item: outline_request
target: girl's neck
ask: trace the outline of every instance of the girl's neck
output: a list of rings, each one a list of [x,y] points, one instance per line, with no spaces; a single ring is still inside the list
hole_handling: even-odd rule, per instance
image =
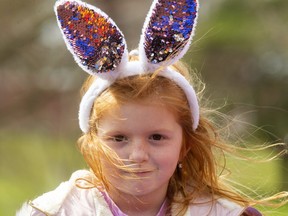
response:
[[[166,194],[156,194],[153,196],[145,196],[137,197],[132,195],[120,193],[115,191],[116,192],[108,192],[108,193],[110,197],[119,208],[122,212],[128,215],[151,216],[156,216],[165,201],[166,197]]]

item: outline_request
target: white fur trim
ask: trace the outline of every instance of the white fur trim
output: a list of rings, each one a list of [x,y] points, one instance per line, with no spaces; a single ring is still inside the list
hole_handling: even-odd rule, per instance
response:
[[[140,37],[139,48],[139,59],[144,62],[147,62],[147,58],[145,52],[144,46],[145,38],[145,32],[148,25],[154,9],[155,8],[157,3],[158,3],[158,0],[154,0],[151,5],[149,10],[146,16],[142,30],[142,33]]]
[[[69,193],[73,187],[73,185],[69,182],[63,182],[65,183],[61,183],[55,190],[44,194],[33,201],[31,202],[31,206],[42,211],[42,212],[46,212],[52,215],[56,214],[58,212],[62,205],[66,197]]]
[[[236,203],[233,202],[229,200],[222,198],[220,198],[216,201],[224,207],[230,210],[235,210],[233,209],[241,208],[241,206]]]
[[[32,207],[26,202],[27,203],[24,203],[20,210],[19,209],[16,213],[16,216],[31,216],[31,212],[33,211]]]
[[[68,195],[71,194],[72,189],[75,188],[75,180],[78,178],[86,176],[90,174],[90,172],[86,170],[79,170],[75,172],[74,172],[71,177],[69,181],[63,182],[54,190],[49,192],[45,193],[34,200],[28,203],[25,203],[22,207],[16,214],[16,216],[24,216],[28,215],[30,216],[33,211],[33,216],[42,215],[43,215],[43,213],[50,215],[54,215],[58,213],[58,212],[65,200]]]
[[[78,188],[75,184],[75,180],[78,179],[86,178],[86,177],[90,178],[92,174],[86,170],[78,170],[72,174],[70,180],[61,184],[54,190],[44,194],[33,201],[29,203],[25,203],[22,207],[16,214],[16,216],[41,216],[45,215],[70,216],[78,216],[82,215],[97,216],[113,216],[110,209],[108,204],[100,191],[96,188],[84,189]],[[83,182],[83,187],[87,186],[87,182],[83,181],[84,182],[79,181],[80,186]]]
[[[114,82],[110,80],[104,80],[100,78],[97,78],[92,84],[89,88],[88,90],[82,98],[79,109],[79,125],[81,130],[85,133],[87,133],[89,129],[89,123],[90,115],[93,104],[95,100],[99,95],[102,92]]]
[[[179,86],[180,86],[186,95],[187,99],[189,103],[191,114],[193,124],[192,126],[195,131],[197,128],[198,127],[200,114],[198,101],[195,90],[194,89],[191,84],[187,81],[187,79],[177,72],[172,70],[173,69],[168,68],[167,71],[163,71],[160,75],[170,79],[171,80],[172,80]]]
[[[210,196],[201,196],[196,198],[195,198],[189,206],[188,210],[185,214],[185,216],[193,215],[202,216],[202,215],[209,216],[225,216],[239,216],[242,212],[246,208],[224,198],[213,198]],[[173,205],[172,208],[173,210]]]
[[[79,122],[81,130],[85,133],[87,133],[89,129],[89,122],[91,110],[94,102],[97,97],[108,87],[113,84],[114,80],[105,80],[98,77],[92,84],[86,93],[83,97],[80,104],[79,113]],[[194,131],[198,127],[199,121],[199,106],[197,98],[196,93],[191,84],[179,73],[175,71],[170,68],[166,68],[158,74],[173,81],[180,87],[181,87],[186,95],[191,110],[191,114],[193,125]],[[143,64],[139,61],[132,61],[127,63],[125,68],[119,78],[122,78],[142,74],[150,74],[154,71],[145,71]]]

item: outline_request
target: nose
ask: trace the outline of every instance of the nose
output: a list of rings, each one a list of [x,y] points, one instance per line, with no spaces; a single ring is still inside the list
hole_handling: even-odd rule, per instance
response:
[[[134,140],[131,146],[131,152],[130,150],[129,160],[130,160],[135,163],[141,163],[148,160],[149,156],[148,149],[148,145],[147,141],[140,139],[136,140]]]

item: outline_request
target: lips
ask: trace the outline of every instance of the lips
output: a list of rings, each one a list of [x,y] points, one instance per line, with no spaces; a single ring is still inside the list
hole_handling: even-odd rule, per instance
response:
[[[156,170],[154,169],[146,169],[132,168],[131,171],[124,171],[123,174],[127,175],[131,175],[134,176],[132,175],[136,176],[134,175],[141,177],[148,177]]]
[[[144,171],[138,172],[139,171],[135,172],[132,172],[132,175],[135,175],[139,177],[147,177],[151,176],[153,171]]]
[[[133,172],[131,173],[140,174],[151,173],[154,171],[152,170],[147,170],[143,171],[139,171]]]

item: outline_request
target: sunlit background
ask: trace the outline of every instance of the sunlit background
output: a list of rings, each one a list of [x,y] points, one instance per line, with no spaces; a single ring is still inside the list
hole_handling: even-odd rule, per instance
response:
[[[77,139],[81,134],[78,125],[77,115],[80,96],[79,90],[87,75],[75,64],[60,35],[53,10],[54,1],[23,0],[1,0],[0,5],[0,126],[0,216],[13,215],[22,203],[56,187],[62,181],[66,181],[74,170],[87,168],[76,148]],[[264,130],[256,133],[263,143],[288,142],[288,33],[288,0],[200,0],[201,8],[196,34],[193,44],[184,60],[199,73],[206,84],[206,94],[217,107],[226,104],[222,111],[234,116],[239,114],[239,119],[248,123],[240,126],[237,132],[246,131],[245,125],[252,124]],[[282,157],[270,163],[258,164],[230,161],[229,163],[238,175],[238,180],[259,192],[271,194],[282,189],[288,190],[287,157]],[[137,47],[143,23],[152,0],[91,0],[86,1],[97,6],[110,15],[124,33],[130,50]],[[287,215],[288,209],[284,207],[270,215]],[[273,149],[273,154],[279,153],[279,149]]]

